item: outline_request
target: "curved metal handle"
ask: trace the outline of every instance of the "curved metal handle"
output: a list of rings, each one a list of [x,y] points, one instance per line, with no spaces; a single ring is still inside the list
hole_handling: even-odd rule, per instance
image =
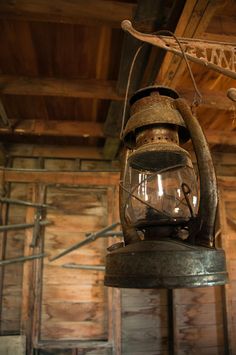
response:
[[[185,122],[186,126],[189,130],[197,160],[200,179],[200,202],[198,214],[200,226],[199,227],[199,231],[196,237],[196,243],[213,248],[215,239],[214,234],[215,221],[218,203],[218,197],[216,176],[210,150],[206,139],[198,120],[193,115],[190,108],[183,98],[175,99],[176,107],[180,112]]]

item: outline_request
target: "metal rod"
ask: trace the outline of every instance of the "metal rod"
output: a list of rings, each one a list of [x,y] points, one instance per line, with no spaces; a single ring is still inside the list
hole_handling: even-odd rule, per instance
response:
[[[0,260],[0,266],[2,266],[15,263],[28,261],[31,260],[35,259],[42,258],[46,257],[47,255],[46,253],[42,253],[42,254],[33,255],[29,256],[24,256],[16,258],[8,259],[4,260]]]
[[[25,224],[18,224],[6,225],[0,226],[0,232],[2,232],[10,230],[18,230],[23,229],[32,228],[36,225],[33,223],[29,223]],[[46,221],[41,221],[39,222],[40,226],[45,226],[53,223],[50,221],[44,220]]]
[[[20,205],[31,207],[40,208],[50,208],[55,209],[56,207],[51,205],[45,204],[40,204],[27,201],[20,200],[16,199],[6,198],[0,197],[0,202],[5,203]]]
[[[123,232],[121,231],[109,231],[111,232],[107,232],[103,234],[103,237],[110,237],[123,236]],[[89,232],[91,233],[86,233],[86,237],[88,237],[93,233]]]
[[[105,266],[101,265],[85,265],[79,264],[70,263],[62,265],[63,268],[80,269],[88,270],[92,270],[105,271]]]
[[[94,241],[98,238],[103,236],[104,234],[105,233],[113,229],[118,225],[121,223],[119,221],[108,226],[97,232],[93,233],[92,233],[85,239],[78,243],[77,243],[66,249],[64,251],[50,259],[50,261],[53,261],[75,250],[85,245],[90,243],[90,242]]]

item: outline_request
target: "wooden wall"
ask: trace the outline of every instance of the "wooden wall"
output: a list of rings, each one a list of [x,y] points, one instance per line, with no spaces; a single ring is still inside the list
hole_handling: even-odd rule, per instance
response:
[[[9,151],[8,164],[12,166],[0,172],[6,191],[11,198],[43,202],[54,205],[57,209],[48,209],[46,218],[54,223],[43,230],[34,251],[30,246],[32,238],[32,230],[1,234],[1,256],[6,259],[22,255],[36,254],[43,251],[49,254],[45,259],[18,264],[9,265],[0,269],[1,291],[1,335],[27,334],[28,353],[43,354],[81,354],[100,355],[113,353],[126,355],[205,354],[211,355],[236,354],[235,326],[236,302],[235,296],[236,282],[236,221],[236,181],[233,176],[222,176],[225,170],[223,165],[228,165],[227,175],[234,175],[233,155],[216,154],[217,168],[220,173],[219,182],[221,198],[221,205],[219,216],[221,232],[218,238],[218,245],[222,244],[226,252],[230,281],[228,286],[167,291],[163,290],[123,289],[121,292],[103,287],[103,271],[65,269],[61,266],[67,263],[76,263],[88,265],[104,265],[107,244],[115,240],[100,239],[53,262],[49,259],[69,246],[82,240],[85,233],[96,231],[118,219],[118,208],[117,187],[119,179],[118,166],[116,162],[103,161],[98,157],[90,157],[71,147],[63,152],[60,147],[46,150],[38,157],[39,148],[35,147],[12,146]],[[8,212],[4,206],[2,211],[5,222],[12,223],[21,223],[33,221],[35,209],[11,205]]]

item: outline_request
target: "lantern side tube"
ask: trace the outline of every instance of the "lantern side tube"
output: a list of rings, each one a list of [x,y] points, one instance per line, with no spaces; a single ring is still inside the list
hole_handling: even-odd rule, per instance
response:
[[[124,145],[122,157],[121,172],[120,178],[119,197],[119,209],[121,225],[124,237],[125,246],[126,245],[140,241],[139,235],[138,234],[136,230],[133,226],[127,224],[125,217],[125,201],[123,197],[124,192],[121,186],[122,185],[124,184],[126,172],[127,172],[127,163],[129,155],[129,149],[125,146]]]
[[[197,120],[193,115],[189,106],[183,99],[180,98],[175,100],[177,109],[179,110],[190,133],[198,165],[200,180],[200,200],[198,217],[199,215],[199,231],[196,236],[196,243],[210,247],[213,247],[215,242],[214,233],[216,215],[218,203],[217,182],[213,163],[209,147],[207,141],[200,125]]]

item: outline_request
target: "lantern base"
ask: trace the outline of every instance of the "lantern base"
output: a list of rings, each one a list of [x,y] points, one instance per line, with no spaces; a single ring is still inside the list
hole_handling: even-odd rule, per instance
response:
[[[113,251],[107,255],[105,278],[104,284],[108,286],[124,288],[183,288],[222,285],[228,282],[225,259],[225,255],[224,250],[190,245],[184,242],[179,242],[169,239],[158,241],[142,241],[122,247]]]

